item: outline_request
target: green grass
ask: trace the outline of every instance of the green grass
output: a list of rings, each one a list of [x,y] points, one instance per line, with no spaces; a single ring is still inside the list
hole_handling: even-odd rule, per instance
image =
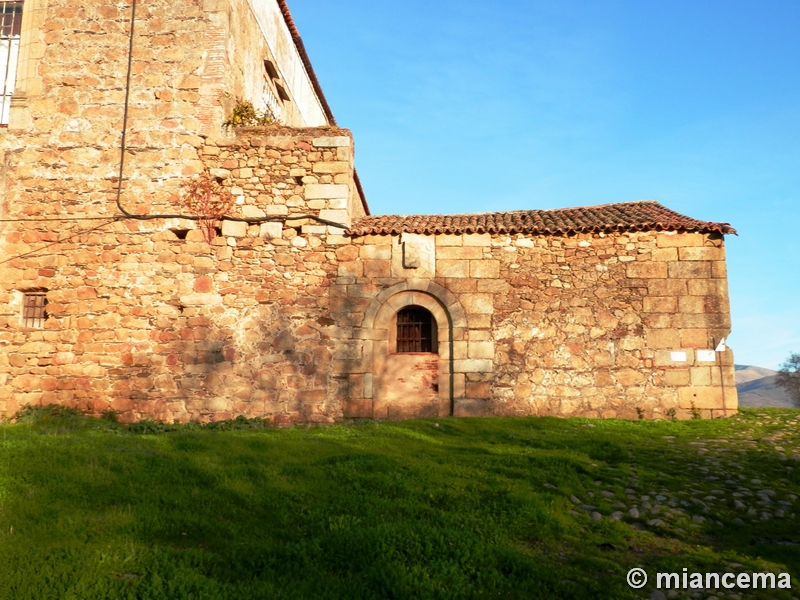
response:
[[[30,413],[27,422],[0,426],[0,598],[35,599],[466,598],[646,598],[653,586],[634,592],[625,582],[628,569],[642,565],[654,579],[656,571],[790,572],[794,589],[740,593],[743,598],[791,598],[800,594],[800,519],[800,461],[790,457],[800,451],[799,411],[751,410],[729,420],[661,422],[539,418],[509,419],[446,419],[285,430],[265,429],[262,422],[241,420],[215,428],[140,426],[133,429],[108,421],[83,418],[67,411]],[[662,510],[633,518],[625,512],[634,504],[644,511],[644,494]],[[574,497],[604,515],[596,522],[570,498]],[[755,516],[733,506],[735,491],[748,507],[759,509]],[[617,509],[626,514],[619,522],[608,518]],[[773,518],[761,521],[765,509]]]

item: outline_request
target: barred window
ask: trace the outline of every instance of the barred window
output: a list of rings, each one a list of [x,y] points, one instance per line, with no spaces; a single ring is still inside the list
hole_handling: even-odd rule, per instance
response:
[[[23,298],[23,326],[31,328],[42,328],[47,317],[46,308],[47,302],[45,290],[35,292],[25,292]]]
[[[397,353],[434,352],[434,319],[430,312],[422,307],[412,306],[400,310],[397,314]]]
[[[22,15],[23,0],[0,1],[0,126],[7,126],[9,118],[9,112],[11,99],[14,89],[19,51]]]

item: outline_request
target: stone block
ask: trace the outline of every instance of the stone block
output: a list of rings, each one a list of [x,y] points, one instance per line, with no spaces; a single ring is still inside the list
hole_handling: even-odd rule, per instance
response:
[[[492,325],[492,314],[468,314],[467,317],[468,323],[468,327],[474,329],[489,329]]]
[[[663,262],[678,261],[678,248],[655,248],[651,253],[651,259],[654,261]]]
[[[265,223],[260,223],[260,236],[267,239],[282,238],[282,234],[283,230],[281,222],[269,222]]]
[[[360,250],[358,246],[352,245],[347,245],[336,249],[336,255],[337,259],[341,261],[351,261],[359,259]]]
[[[479,399],[471,399],[463,398],[454,402],[453,417],[477,417],[489,415],[488,404],[485,400]]]
[[[364,269],[364,274],[367,277],[382,278],[388,278],[391,274],[391,262],[384,260],[363,260],[362,262]]]
[[[436,254],[438,259],[456,260],[473,259],[482,259],[484,251],[482,247],[476,246],[446,246],[442,247],[437,247]]]
[[[504,279],[481,279],[477,281],[476,291],[483,293],[502,294],[508,293],[510,289],[510,284]]]
[[[453,359],[465,359],[469,358],[468,351],[468,342],[464,341],[453,341]]]
[[[436,277],[461,278],[465,278],[469,277],[469,260],[440,260],[442,259],[436,261]]]
[[[643,300],[643,312],[669,313],[673,313],[677,312],[678,306],[678,299],[674,297],[660,296],[656,296],[654,297],[645,297]]]
[[[358,360],[362,359],[364,341],[346,341],[340,340],[336,345],[333,354],[333,359],[350,360]]]
[[[307,184],[304,189],[305,200],[314,199],[321,199],[348,198],[349,194],[349,187],[344,184]]]
[[[349,226],[350,222],[350,217],[347,210],[330,209],[320,210],[320,218],[338,224]]]
[[[267,215],[272,216],[288,216],[288,209],[287,205],[277,204],[266,206],[266,211]]]
[[[473,341],[471,340],[467,343],[469,344],[468,357],[471,359],[493,359],[495,354],[494,342],[490,341]]]
[[[684,296],[679,298],[679,309],[681,313],[700,314],[707,312],[705,309],[705,301],[706,297],[702,296]]]
[[[250,205],[245,205],[240,208],[243,218],[252,218],[257,219],[266,217],[266,212],[262,209],[258,207]]]
[[[687,280],[683,279],[656,279],[654,280],[648,280],[646,284],[649,296],[666,296],[675,297],[687,294]]]
[[[498,279],[500,276],[500,260],[485,260],[470,260],[470,276],[475,278]]]
[[[464,398],[466,391],[466,378],[465,374],[461,373],[453,373],[453,399]]]
[[[362,277],[364,273],[364,264],[360,261],[348,261],[346,262],[339,262],[337,273],[339,277],[346,277],[350,276],[355,277]]]
[[[351,145],[351,139],[347,136],[325,136],[312,139],[312,146],[322,148],[337,147],[347,147]]]
[[[348,400],[343,403],[343,413],[345,418],[373,418],[373,401],[370,399],[357,399],[353,400]]]
[[[679,260],[684,261],[725,261],[725,255],[724,248],[711,246],[703,246],[701,247],[687,247],[678,249]]]
[[[713,279],[696,279],[688,280],[688,292],[690,295],[703,296],[716,296],[727,297],[727,280]]]
[[[614,377],[617,382],[625,387],[629,387],[642,384],[647,378],[646,374],[638,370],[631,368],[624,368],[614,372]]]
[[[462,235],[448,234],[437,234],[435,237],[435,242],[437,249],[441,246],[442,247],[453,246],[463,246],[463,239]]]
[[[234,237],[238,238],[245,237],[247,234],[248,223],[244,222],[233,221],[227,220],[222,220],[222,235],[226,237]]]
[[[626,270],[626,277],[634,279],[666,279],[668,275],[668,263],[645,261],[635,262],[629,264]]]
[[[454,372],[463,373],[491,373],[493,370],[493,361],[486,359],[465,359],[461,360],[453,360],[453,368]]]
[[[461,294],[459,299],[465,312],[468,314],[479,314],[490,315],[494,313],[493,294],[471,293]]]
[[[690,369],[691,383],[692,386],[712,386],[711,367],[693,367]]]
[[[313,165],[313,172],[316,173],[325,174],[348,173],[352,167],[348,162],[337,161],[335,162],[318,162]]]
[[[722,388],[718,387],[705,387],[691,386],[678,388],[679,400],[680,407],[684,409],[690,409],[693,407],[699,409],[721,409],[724,405],[724,401]]]
[[[708,330],[703,328],[696,328],[692,329],[680,329],[681,348],[687,348],[704,349],[709,347],[710,343],[709,341]]]
[[[704,261],[680,261],[676,262],[665,263],[668,267],[668,271],[670,279],[707,279],[711,277],[711,263]]]
[[[661,349],[676,348],[680,348],[680,336],[678,331],[673,329],[665,329],[661,330],[651,330],[646,333],[646,341],[647,347],[656,350]]]
[[[669,386],[689,386],[691,381],[689,369],[676,369],[674,370],[666,370],[663,377],[664,379],[664,383]]]
[[[360,247],[359,257],[363,259],[370,259],[391,260],[392,256],[392,246],[387,244],[381,245],[369,245],[365,244]]]
[[[488,399],[490,396],[490,384],[486,382],[468,382],[466,385],[466,398],[471,399]]]
[[[463,234],[463,246],[472,246],[491,247],[491,234],[487,233],[480,234],[476,233],[470,234]]]
[[[663,232],[656,235],[656,243],[659,248],[674,248],[698,246],[703,246],[704,242],[704,235],[697,233],[685,233]]]
[[[715,261],[711,263],[712,265],[712,278],[719,279],[727,279],[727,267],[725,261]]]

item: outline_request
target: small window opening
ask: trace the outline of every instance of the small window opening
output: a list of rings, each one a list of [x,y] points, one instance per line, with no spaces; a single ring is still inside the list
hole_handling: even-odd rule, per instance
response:
[[[282,101],[288,101],[291,99],[290,98],[284,87],[276,81],[275,80],[274,84],[279,96]]]
[[[23,326],[31,328],[42,328],[47,317],[46,307],[47,303],[46,295],[46,291],[37,291],[35,292],[25,292],[23,298]]]
[[[188,234],[189,230],[190,229],[171,229],[172,233],[180,240],[185,240]]]
[[[264,67],[268,75],[272,79],[278,79],[280,78],[276,68],[273,62],[267,59],[264,59]]]
[[[421,307],[413,306],[403,309],[397,313],[397,353],[425,352],[430,353],[434,352],[434,322],[433,317],[429,311]]]

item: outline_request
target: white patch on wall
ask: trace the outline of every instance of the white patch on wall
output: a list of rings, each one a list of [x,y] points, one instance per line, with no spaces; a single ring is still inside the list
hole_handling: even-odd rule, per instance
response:
[[[392,257],[392,276],[410,278],[433,278],[435,274],[435,241],[433,236],[404,233],[399,237],[393,238]]]
[[[716,352],[713,350],[697,350],[696,354],[698,362],[716,362]]]
[[[673,362],[683,362],[683,363],[687,362],[687,352],[674,351],[670,353],[670,360]]]

